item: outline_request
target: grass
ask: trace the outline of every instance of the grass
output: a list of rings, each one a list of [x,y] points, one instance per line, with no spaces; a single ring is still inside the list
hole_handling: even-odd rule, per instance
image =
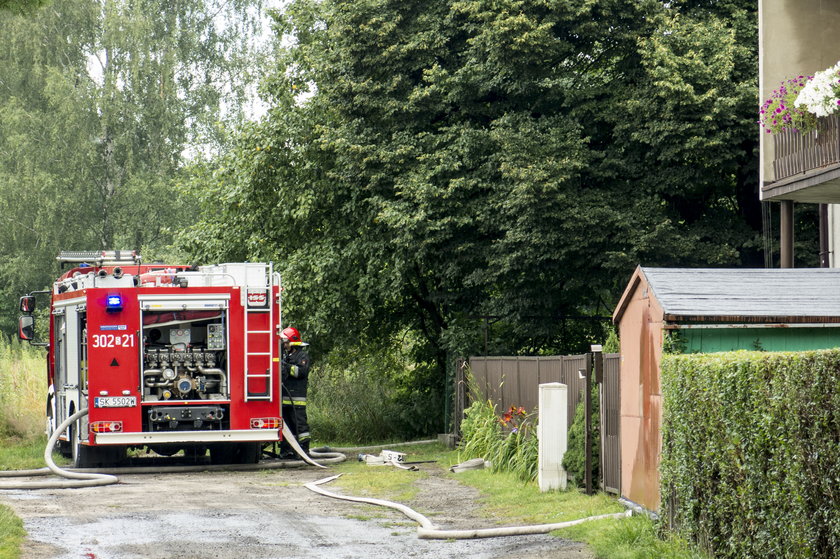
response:
[[[563,537],[586,542],[594,551],[597,557],[609,559],[647,559],[655,557],[661,559],[706,559],[706,555],[692,549],[686,543],[676,539],[662,540],[656,537],[656,529],[652,521],[646,517],[636,516],[618,521],[599,520],[556,531],[555,533]]]
[[[16,438],[25,441],[34,439],[44,431],[45,424],[46,378],[45,358],[43,349],[30,346],[14,340],[10,341],[0,334],[0,437],[5,439]]]
[[[12,470],[35,469],[45,467],[44,452],[47,442],[47,438],[44,434],[32,439],[25,440],[17,439],[7,439],[0,441],[0,470]],[[52,458],[57,465],[64,465],[69,464],[69,460],[54,452]]]
[[[350,460],[339,465],[335,468],[339,473],[346,474],[331,483],[338,486],[348,495],[377,498],[386,498],[400,502],[408,501],[414,498],[418,491],[414,484],[415,480],[425,475],[421,472],[411,472],[387,466],[370,466],[361,462]]]
[[[26,535],[21,521],[7,505],[0,504],[0,559],[17,559],[20,555],[20,546]]]
[[[45,420],[46,377],[44,351],[16,341],[10,341],[0,334],[0,470],[37,469],[45,466],[43,454],[46,443],[44,432]],[[20,546],[26,536],[22,522],[7,505],[0,504],[0,559],[18,559],[20,555]],[[66,464],[67,460],[54,453],[56,464]]]
[[[457,479],[480,490],[486,496],[483,507],[483,512],[493,519],[504,519],[505,523],[516,524],[541,524],[554,523],[605,514],[622,512],[626,510],[614,498],[602,493],[590,497],[575,488],[567,491],[540,492],[536,483],[523,483],[513,473],[505,472],[492,473],[486,470],[475,470],[458,474]]]

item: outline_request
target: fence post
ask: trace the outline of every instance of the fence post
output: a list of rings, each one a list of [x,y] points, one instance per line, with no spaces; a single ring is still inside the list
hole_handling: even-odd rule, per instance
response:
[[[567,483],[567,475],[562,465],[563,457],[567,449],[568,440],[567,409],[568,404],[567,395],[567,385],[560,383],[539,384],[539,415],[537,431],[538,441],[538,483],[541,492],[557,489],[565,490]]]
[[[455,381],[455,409],[453,431],[456,446],[459,441],[461,436],[461,425],[464,415],[464,411],[469,404],[468,400],[466,372],[467,362],[465,358],[461,357],[456,360]]]
[[[592,465],[592,401],[591,395],[592,389],[592,378],[594,354],[589,352],[586,356],[584,374],[585,385],[584,392],[584,403],[585,421],[584,430],[585,452],[585,469],[584,474],[585,488],[585,492],[588,496],[593,494]]]

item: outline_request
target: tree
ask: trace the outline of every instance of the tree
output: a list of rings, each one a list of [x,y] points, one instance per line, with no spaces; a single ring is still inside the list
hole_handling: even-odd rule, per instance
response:
[[[205,221],[190,234],[190,249],[203,257],[246,256],[281,260],[287,287],[287,314],[305,323],[323,348],[344,341],[348,334],[369,344],[410,328],[427,340],[419,359],[446,369],[448,351],[479,351],[484,323],[498,352],[578,351],[600,333],[598,321],[569,319],[609,314],[635,264],[738,265],[751,262],[757,250],[750,169],[755,166],[754,111],[756,104],[755,70],[746,63],[754,53],[755,9],[732,4],[717,11],[683,3],[613,0],[556,3],[547,1],[317,2],[292,2],[278,20],[278,29],[292,37],[263,86],[273,109],[261,124],[244,131],[237,148],[197,182],[203,187],[210,175],[215,186],[207,192]],[[224,242],[205,241],[207,232],[229,225]],[[232,203],[219,212],[219,196]]]
[[[36,10],[47,2],[44,0],[0,0],[0,10],[3,10],[15,13],[23,13]]]
[[[43,288],[56,273],[55,256],[60,249],[133,248],[159,254],[170,244],[172,231],[191,219],[192,204],[178,184],[188,148],[196,158],[219,149],[221,123],[241,121],[244,91],[250,84],[251,67],[260,60],[250,38],[259,27],[257,0],[188,0],[173,4],[156,0],[125,2],[114,0],[58,0],[35,13],[22,15],[0,12],[0,29],[6,45],[0,55],[0,228],[2,294],[10,301],[26,290]]]

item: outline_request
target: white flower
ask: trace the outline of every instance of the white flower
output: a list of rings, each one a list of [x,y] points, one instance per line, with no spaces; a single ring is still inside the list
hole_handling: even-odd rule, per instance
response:
[[[834,88],[840,85],[840,61],[832,67],[816,73],[813,78],[806,83],[794,102],[794,107],[803,108],[819,117],[827,116],[836,112],[840,109],[840,102]]]

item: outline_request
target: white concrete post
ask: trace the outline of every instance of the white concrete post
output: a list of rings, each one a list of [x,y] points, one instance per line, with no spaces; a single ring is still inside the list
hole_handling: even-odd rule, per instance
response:
[[[562,465],[563,457],[567,449],[568,426],[567,417],[567,386],[561,383],[539,384],[539,413],[537,434],[539,441],[539,458],[538,481],[541,492],[558,489],[565,490],[567,485],[567,475]]]

